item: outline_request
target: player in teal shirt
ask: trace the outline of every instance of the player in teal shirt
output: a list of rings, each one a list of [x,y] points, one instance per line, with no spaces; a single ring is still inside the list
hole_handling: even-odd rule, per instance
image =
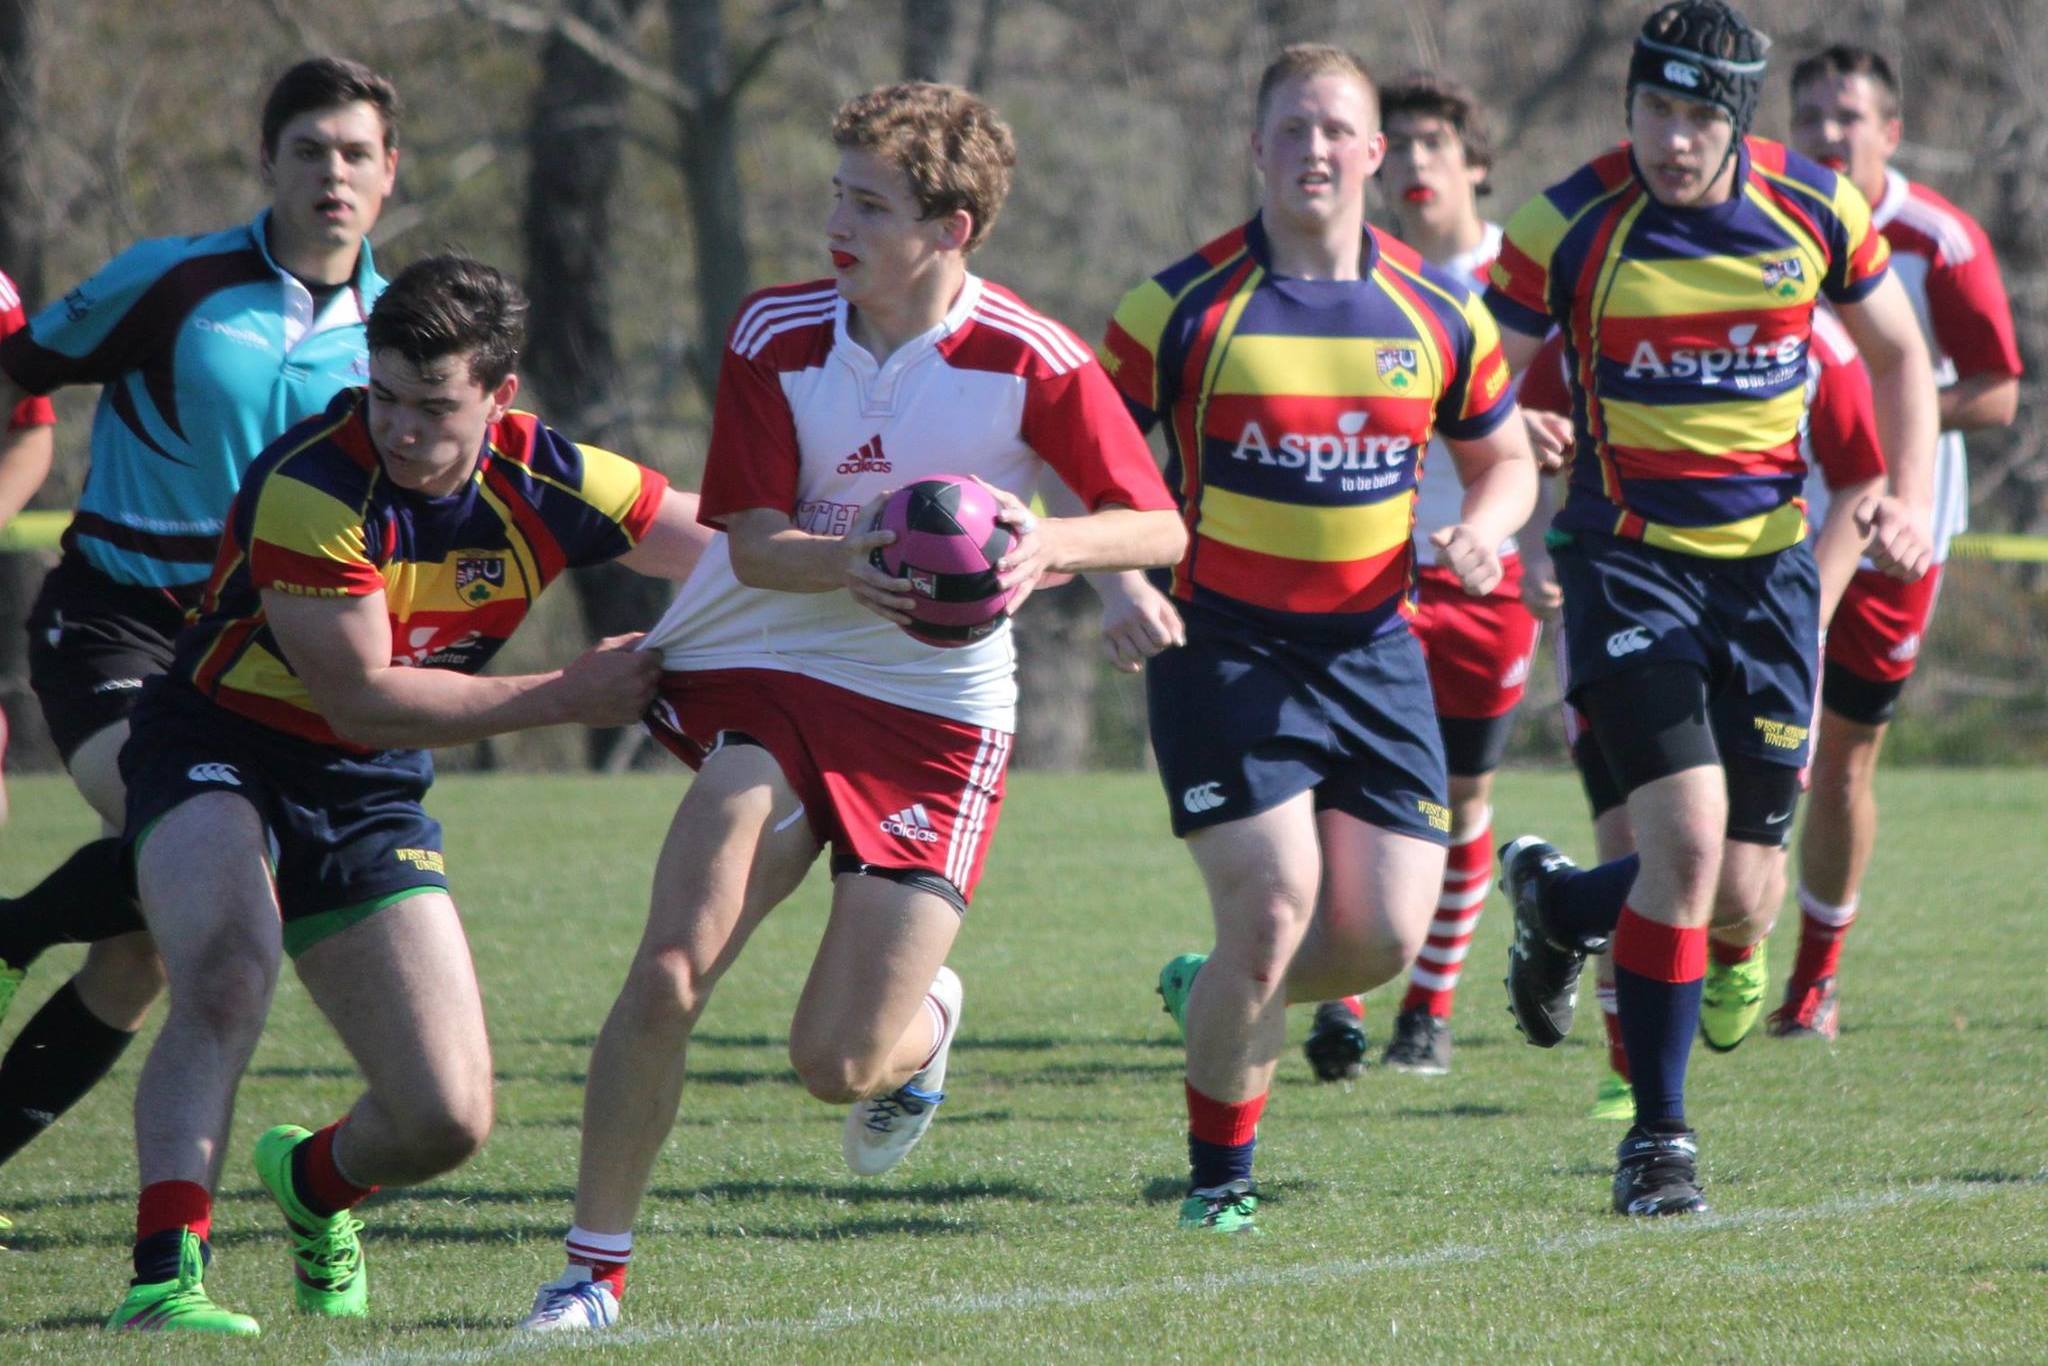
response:
[[[321,57],[297,64],[273,85],[262,113],[261,172],[272,202],[249,223],[213,234],[147,240],[126,251],[0,344],[0,408],[72,383],[103,386],[91,433],[91,468],[57,568],[48,576],[30,616],[30,680],[73,780],[112,832],[120,828],[126,796],[116,761],[144,680],[168,668],[173,640],[206,581],[227,510],[246,469],[271,441],[367,376],[365,320],[383,286],[366,239],[395,183],[399,98],[390,81],[358,63]],[[0,1066],[0,1162],[4,1162],[105,1075],[162,989],[163,969],[139,919],[115,838],[90,843],[34,889],[0,906],[0,1015],[4,1015],[31,959],[49,941],[96,940],[83,967],[24,1027]],[[0,524],[19,509],[0,502]]]

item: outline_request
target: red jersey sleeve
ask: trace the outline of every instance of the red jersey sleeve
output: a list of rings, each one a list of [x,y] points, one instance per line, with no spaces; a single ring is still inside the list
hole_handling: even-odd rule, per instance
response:
[[[11,278],[0,272],[0,341],[27,326],[27,317],[17,290]],[[53,406],[47,397],[30,396],[16,405],[10,417],[8,431],[17,431],[33,427],[53,425],[55,420]]]
[[[1859,357],[1843,361],[1821,353],[1821,365],[1808,417],[1810,443],[1828,489],[1835,490],[1886,474],[1886,464],[1879,444],[1872,391],[1867,371]]]
[[[1061,374],[1032,380],[1027,388],[1020,435],[1092,512],[1112,503],[1138,510],[1167,510],[1175,506],[1145,441],[1123,399],[1098,362],[1091,361]]]
[[[794,417],[779,375],[764,353],[744,354],[729,344],[722,358],[698,516],[701,524],[722,529],[727,517],[744,509],[769,508],[794,516],[800,461]]]
[[[1555,330],[1545,340],[1523,372],[1518,393],[1520,406],[1533,410],[1570,416],[1572,409],[1561,330]]]
[[[2009,299],[1990,243],[1979,225],[1966,219],[1965,226],[1973,249],[1965,261],[1952,262],[1944,255],[1936,260],[1927,277],[1926,286],[1933,331],[1940,349],[1954,361],[1960,378],[1984,375],[2019,376],[2022,371]]]

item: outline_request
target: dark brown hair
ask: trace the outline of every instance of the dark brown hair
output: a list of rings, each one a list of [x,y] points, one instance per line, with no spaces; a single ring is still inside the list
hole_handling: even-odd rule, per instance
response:
[[[1832,76],[1860,75],[1869,79],[1879,90],[1883,112],[1887,118],[1899,117],[1902,101],[1901,88],[1890,62],[1874,50],[1847,43],[1837,43],[1801,59],[1793,69],[1790,86],[1795,92],[1809,82]]]
[[[418,367],[458,354],[467,354],[471,378],[487,390],[494,389],[512,372],[525,338],[528,301],[518,284],[498,270],[470,257],[443,254],[418,261],[399,273],[376,302],[366,325],[369,352],[394,351]]]
[[[377,110],[383,129],[383,143],[387,152],[398,145],[398,122],[403,109],[397,89],[388,78],[360,63],[343,58],[321,57],[302,61],[283,74],[267,94],[262,115],[262,145],[266,157],[275,157],[279,135],[287,123],[302,114],[359,102],[368,102]]]
[[[1494,152],[1490,112],[1465,84],[1440,73],[1419,70],[1404,74],[1379,92],[1382,124],[1398,115],[1439,118],[1457,133],[1467,166],[1489,169],[1493,166]],[[1475,192],[1483,196],[1491,191],[1488,181],[1480,181]]]

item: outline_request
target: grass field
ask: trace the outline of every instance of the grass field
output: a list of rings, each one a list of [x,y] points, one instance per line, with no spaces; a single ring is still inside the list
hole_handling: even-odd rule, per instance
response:
[[[2038,1360],[2048,1353],[2048,1018],[2041,898],[2048,774],[1905,770],[1884,775],[1885,835],[1845,970],[1844,1033],[1834,1049],[1755,1038],[1730,1057],[1694,1054],[1692,1096],[1714,1216],[1644,1227],[1605,1212],[1615,1127],[1583,1120],[1601,1058],[1591,1004],[1565,1047],[1539,1053],[1512,1033],[1500,984],[1508,919],[1494,897],[1460,997],[1454,1074],[1433,1080],[1370,1072],[1353,1087],[1318,1087],[1290,1053],[1261,1131],[1262,1239],[1199,1239],[1172,1227],[1184,1175],[1180,1052],[1150,985],[1164,957],[1206,943],[1206,914],[1189,860],[1167,835],[1157,787],[1143,775],[1017,776],[985,883],[954,957],[967,991],[945,1108],[925,1146],[892,1176],[862,1184],[840,1164],[837,1113],[796,1086],[782,1051],[786,1022],[822,918],[823,878],[768,923],[712,1004],[693,1050],[693,1081],[641,1223],[627,1317],[605,1353],[660,1360],[732,1355],[817,1360],[1120,1358],[1367,1360]],[[114,1342],[96,1330],[125,1283],[134,1191],[128,1107],[141,1048],[80,1109],[0,1172],[0,1209],[16,1221],[0,1263],[0,1360],[249,1357],[474,1361],[533,1354],[509,1329],[561,1261],[587,1052],[638,933],[648,868],[681,781],[507,777],[445,781],[433,798],[483,979],[496,1047],[500,1121],[486,1152],[462,1172],[367,1206],[374,1317],[345,1327],[292,1318],[284,1242],[246,1164],[255,1134],[276,1122],[325,1123],[354,1095],[350,1064],[289,978],[245,1084],[216,1226],[215,1298],[263,1319],[256,1345]],[[0,837],[0,890],[18,890],[90,830],[83,807],[58,780],[16,781],[14,822]],[[1496,830],[1541,829],[1581,856],[1590,844],[1582,805],[1567,775],[1511,773],[1503,779]],[[66,953],[37,966],[7,1026],[8,1038],[76,960]],[[1776,976],[1789,967],[1794,925],[1776,936]],[[1371,1002],[1376,1036],[1392,1015],[1391,989]]]

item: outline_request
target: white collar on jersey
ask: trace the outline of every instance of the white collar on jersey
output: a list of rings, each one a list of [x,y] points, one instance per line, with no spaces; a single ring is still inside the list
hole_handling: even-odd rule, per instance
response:
[[[984,282],[970,271],[965,276],[959,295],[938,324],[899,346],[884,363],[878,366],[872,354],[851,336],[849,328],[849,305],[842,295],[835,299],[833,352],[862,373],[894,374],[931,352],[942,341],[965,325],[981,298]]]
[[[1439,268],[1459,279],[1461,283],[1469,283],[1483,269],[1499,256],[1503,240],[1503,229],[1497,224],[1487,220],[1483,225],[1482,239],[1475,246],[1446,260]]]
[[[1910,194],[1910,185],[1906,178],[1897,171],[1888,167],[1885,172],[1885,190],[1881,199],[1872,209],[1872,226],[1880,230],[1890,224],[1904,206]]]

